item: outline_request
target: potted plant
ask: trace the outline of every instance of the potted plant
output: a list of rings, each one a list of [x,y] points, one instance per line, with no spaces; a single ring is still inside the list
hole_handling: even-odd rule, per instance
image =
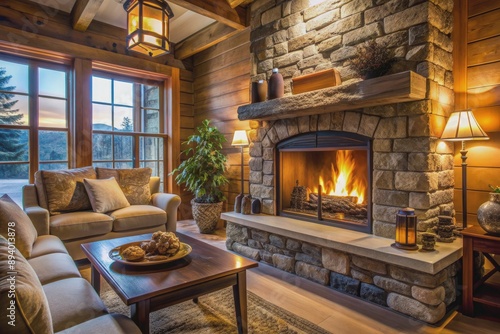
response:
[[[184,144],[190,146],[181,153],[190,158],[183,161],[172,173],[178,173],[175,179],[178,184],[184,184],[187,190],[193,193],[195,197],[191,202],[193,216],[201,233],[212,233],[215,229],[222,210],[222,205],[225,198],[220,186],[227,184],[228,180],[225,175],[227,157],[221,152],[222,145],[226,140],[222,133],[215,127],[211,126],[209,120],[204,120],[201,125],[197,128],[195,134],[191,135]]]
[[[379,77],[387,73],[391,68],[395,60],[394,53],[385,43],[381,42],[379,43],[374,40],[369,41],[357,47],[357,54],[350,60],[350,64],[353,69],[361,78],[366,79]]]

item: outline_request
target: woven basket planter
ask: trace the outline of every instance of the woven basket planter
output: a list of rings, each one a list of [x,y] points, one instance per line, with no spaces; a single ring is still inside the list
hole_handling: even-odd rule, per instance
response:
[[[209,233],[213,233],[215,230],[221,214],[223,202],[215,203],[198,203],[193,200],[191,202],[193,217],[198,227],[200,232],[205,234]]]

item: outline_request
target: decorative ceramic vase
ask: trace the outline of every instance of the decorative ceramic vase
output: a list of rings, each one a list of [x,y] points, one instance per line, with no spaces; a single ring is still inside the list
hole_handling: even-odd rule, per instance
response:
[[[243,196],[244,196],[243,193],[241,193],[236,196],[234,206],[234,211],[237,213],[241,213],[241,207]]]
[[[266,81],[262,80],[260,80],[256,82],[252,82],[252,103],[254,103],[266,101],[267,97],[268,86]]]
[[[269,100],[283,97],[284,93],[284,81],[282,75],[279,73],[277,68],[272,69],[272,74],[269,80],[268,87],[268,98]]]
[[[245,195],[242,200],[241,209],[241,213],[244,214],[248,215],[251,214],[251,205],[252,199],[251,195]]]
[[[500,193],[489,193],[490,197],[488,201],[482,204],[479,208],[477,212],[477,217],[479,224],[486,232],[494,234],[500,234]]]
[[[253,214],[257,214],[261,213],[261,202],[258,198],[254,198],[251,203],[251,213]]]

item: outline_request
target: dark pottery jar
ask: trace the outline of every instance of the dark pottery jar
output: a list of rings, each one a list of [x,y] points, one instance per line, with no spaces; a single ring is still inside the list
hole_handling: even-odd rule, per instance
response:
[[[251,203],[251,213],[253,214],[257,214],[261,213],[261,202],[258,198],[254,198]]]
[[[482,204],[479,208],[477,212],[477,217],[479,224],[486,232],[499,235],[500,233],[500,193],[489,193],[490,197],[488,201]]]
[[[241,207],[241,213],[244,214],[248,215],[251,214],[251,205],[252,199],[251,195],[245,195],[242,200]]]
[[[242,201],[244,195],[242,194],[244,193],[241,193],[236,196],[234,206],[234,211],[237,213],[241,213]]]
[[[277,68],[272,69],[272,74],[269,80],[268,87],[268,98],[269,100],[277,98],[280,98],[284,96],[284,81],[282,75],[279,73]]]

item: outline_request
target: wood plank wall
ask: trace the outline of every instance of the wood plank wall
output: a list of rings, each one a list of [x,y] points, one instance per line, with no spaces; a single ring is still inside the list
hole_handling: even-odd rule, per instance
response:
[[[455,63],[464,63],[462,68],[455,68],[455,86],[457,94],[456,109],[471,108],[480,124],[490,137],[490,141],[479,141],[465,142],[468,150],[467,189],[467,210],[469,224],[477,222],[476,212],[479,206],[488,199],[489,188],[487,184],[500,185],[500,23],[500,1],[482,0],[461,0],[456,2],[455,11],[463,11],[461,21],[455,20],[455,32],[461,32],[457,24],[464,26],[462,22],[467,22],[466,28],[459,34],[455,34],[455,45],[462,43],[463,54],[455,51]],[[455,207],[458,214],[457,218],[461,217],[462,210],[461,193],[461,184],[462,180],[460,152],[461,146],[458,142],[455,146]],[[460,86],[466,93],[464,98],[460,98]],[[460,62],[456,58],[462,58]]]
[[[223,211],[233,210],[234,199],[241,190],[241,150],[230,146],[234,130],[250,130],[249,121],[238,121],[237,116],[237,110],[238,106],[250,103],[250,73],[251,69],[250,52],[250,29],[248,28],[231,38],[198,54],[193,57],[194,75],[194,124],[196,128],[204,119],[208,119],[225,135],[227,142],[224,146],[224,152],[227,156],[229,165],[227,174],[231,182],[225,189],[225,194],[227,198],[226,206]],[[244,150],[244,181],[245,193],[249,193],[248,184],[249,174],[248,159],[248,146]]]

